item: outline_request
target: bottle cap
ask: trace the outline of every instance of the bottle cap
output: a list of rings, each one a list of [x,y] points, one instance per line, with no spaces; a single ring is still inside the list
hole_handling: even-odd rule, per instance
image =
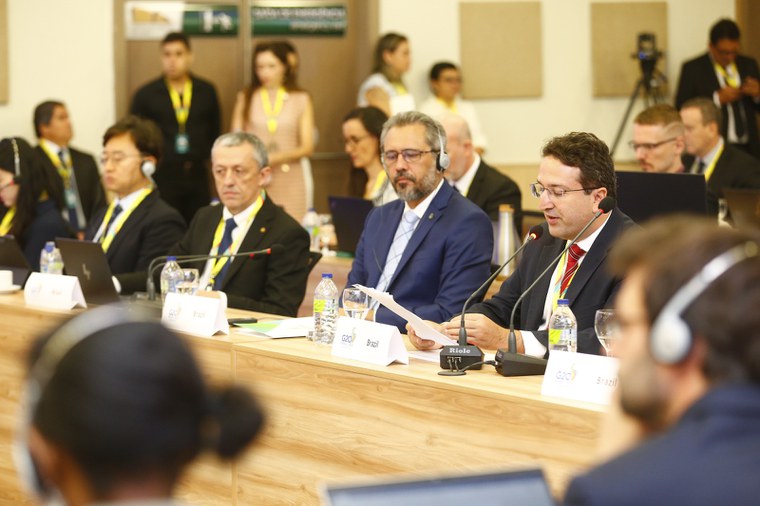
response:
[[[569,305],[569,300],[567,299],[558,299],[557,304],[558,302],[558,305],[562,304],[563,305]]]
[[[333,274],[331,273],[323,273],[322,276],[323,280],[325,278],[330,278],[330,280],[333,276]]]
[[[55,244],[53,241],[50,241],[46,242],[44,249],[48,252],[52,252],[55,248]]]
[[[167,256],[167,262],[177,261],[175,260],[177,260],[176,256]]]

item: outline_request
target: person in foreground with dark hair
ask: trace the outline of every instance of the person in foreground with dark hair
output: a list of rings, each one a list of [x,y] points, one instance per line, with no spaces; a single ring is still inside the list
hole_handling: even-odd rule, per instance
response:
[[[104,135],[103,142],[104,148],[101,161],[103,168],[103,184],[107,191],[115,192],[116,197],[107,208],[103,209],[94,216],[85,235],[86,239],[101,243],[112,272],[120,285],[122,294],[129,294],[144,288],[147,277],[147,268],[154,258],[164,255],[182,236],[187,227],[179,212],[164,202],[160,197],[152,178],[161,156],[161,133],[152,121],[133,116],[127,116],[109,128]]]
[[[694,506],[722,504],[736,506],[757,504],[760,490],[757,472],[760,467],[760,311],[760,277],[759,234],[718,227],[713,221],[681,216],[660,220],[627,235],[613,249],[611,264],[615,273],[626,275],[615,304],[620,329],[616,355],[620,357],[619,386],[599,438],[607,455],[625,452],[572,481],[565,497],[566,505],[647,505]]]
[[[50,499],[59,494],[69,506],[93,504],[174,504],[171,500],[176,485],[185,468],[203,451],[209,451],[228,461],[238,456],[260,431],[264,420],[262,409],[248,391],[238,387],[210,388],[205,382],[191,351],[179,337],[158,323],[143,321],[134,314],[119,306],[103,306],[77,316],[52,333],[37,340],[30,353],[25,402],[26,419],[15,455],[22,479],[40,498]]]
[[[46,242],[51,241],[58,237],[73,237],[73,231],[61,216],[64,207],[63,184],[54,169],[47,167],[27,142],[20,138],[14,137],[0,140],[0,211],[0,235],[13,235],[21,247],[28,262],[33,270],[39,270],[40,253]]]
[[[546,220],[541,237],[527,245],[517,269],[503,284],[495,297],[468,308],[465,320],[469,343],[489,350],[507,348],[511,313],[519,297],[539,276],[598,212],[600,203],[607,197],[615,199],[617,186],[613,160],[605,143],[591,133],[574,132],[549,140],[543,149],[536,182],[531,185],[531,193],[536,197]],[[615,239],[634,222],[616,207],[609,212],[598,217],[579,239],[521,302],[515,313],[516,339],[517,352],[540,357],[547,355],[549,318],[559,299],[566,298],[577,320],[578,352],[598,355],[602,349],[593,329],[595,310],[611,306],[621,279],[606,272],[607,255]],[[456,316],[440,325],[441,331],[457,340],[461,317]],[[420,339],[413,329],[409,329],[410,342],[419,349],[431,349],[439,346],[433,341]]]

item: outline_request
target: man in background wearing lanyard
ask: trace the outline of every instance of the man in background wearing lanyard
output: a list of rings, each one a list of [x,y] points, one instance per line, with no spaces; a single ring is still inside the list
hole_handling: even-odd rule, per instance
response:
[[[109,206],[96,214],[87,229],[86,239],[101,243],[112,272],[121,285],[121,294],[128,294],[144,288],[149,263],[152,259],[166,254],[170,247],[179,240],[186,229],[186,225],[180,214],[161,199],[153,184],[152,177],[161,154],[161,135],[156,126],[150,121],[133,116],[128,116],[109,128],[104,135],[103,142],[104,148],[101,161],[103,168],[103,187],[116,196]]]
[[[229,307],[289,316],[295,316],[304,297],[309,269],[309,234],[267,195],[262,186],[271,175],[267,152],[261,140],[249,133],[235,132],[222,135],[214,144],[211,152],[213,176],[222,205],[207,206],[199,210],[181,242],[171,249],[169,255],[215,255],[261,250],[272,248],[271,254],[214,259],[193,266],[202,271],[200,282],[202,287],[226,292]]]
[[[760,110],[760,72],[757,61],[752,58],[738,54],[740,46],[740,31],[735,22],[729,19],[721,19],[711,27],[708,52],[684,64],[681,71],[676,98],[676,108],[681,109],[686,101],[692,98],[703,97],[709,98],[721,109],[722,119],[720,126],[720,133],[727,142],[742,148],[754,156],[760,158],[760,138],[757,127],[757,114]]]
[[[686,152],[692,157],[684,157],[684,166],[692,173],[704,174],[707,182],[707,198],[708,212],[717,216],[719,207],[718,200],[723,197],[723,188],[760,189],[760,161],[738,148],[725,142],[719,131],[721,120],[721,113],[711,100],[704,98],[696,98],[686,102],[680,112],[685,128],[685,138]]]
[[[210,202],[209,154],[213,143],[220,132],[220,110],[216,90],[212,84],[191,74],[192,54],[188,38],[183,33],[169,33],[161,43],[162,76],[146,84],[135,93],[130,112],[153,121],[160,127],[164,141],[164,155],[156,176],[156,182],[166,202],[176,208],[189,223],[197,210]]]
[[[594,216],[602,199],[606,197],[616,198],[617,185],[613,162],[608,147],[593,134],[573,132],[564,136],[553,138],[544,146],[536,183],[531,185],[531,193],[539,199],[539,206],[546,220],[542,236],[526,246],[516,271],[503,283],[495,296],[468,309],[465,319],[469,343],[490,350],[508,347],[508,331],[511,313],[518,298]],[[621,232],[635,224],[616,207],[611,212],[596,219],[570,250],[562,256],[555,269],[545,275],[518,307],[515,318],[518,352],[536,356],[547,355],[548,320],[559,298],[567,298],[578,323],[578,352],[599,354],[601,349],[593,328],[596,309],[610,307],[622,280],[607,273],[606,264],[608,251]],[[440,330],[456,340],[459,333],[460,317],[456,316],[440,326]],[[420,349],[429,349],[439,346],[434,342],[421,339],[410,329],[410,342]]]
[[[45,101],[37,106],[34,111],[33,120],[39,143],[34,149],[41,155],[40,159],[54,169],[62,178],[65,194],[65,208],[63,212],[64,218],[81,239],[88,224],[94,213],[106,204],[97,164],[92,155],[73,148],[69,144],[73,136],[73,131],[66,105],[58,101]]]

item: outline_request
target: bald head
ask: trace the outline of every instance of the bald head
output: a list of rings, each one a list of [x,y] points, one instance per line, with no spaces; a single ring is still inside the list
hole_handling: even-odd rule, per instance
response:
[[[459,180],[473,164],[475,159],[475,154],[473,148],[470,129],[465,119],[458,115],[452,114],[447,114],[439,119],[446,133],[447,141],[447,152],[451,162],[446,172],[446,177],[454,181]]]

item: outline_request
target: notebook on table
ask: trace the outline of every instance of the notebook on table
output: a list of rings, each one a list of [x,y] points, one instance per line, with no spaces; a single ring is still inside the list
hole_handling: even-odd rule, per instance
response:
[[[57,238],[55,243],[60,250],[64,265],[64,270],[67,275],[77,276],[87,305],[94,304],[107,304],[121,301],[112,280],[112,274],[104,252],[100,243],[70,239]]]
[[[354,255],[360,237],[363,230],[365,221],[367,216],[373,207],[372,201],[354,197],[328,196],[328,200],[339,251],[347,252]]]

